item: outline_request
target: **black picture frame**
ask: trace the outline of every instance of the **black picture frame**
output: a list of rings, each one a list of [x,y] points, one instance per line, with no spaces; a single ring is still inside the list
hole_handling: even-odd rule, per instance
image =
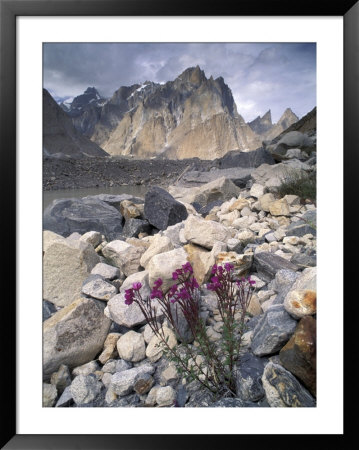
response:
[[[1,425],[1,448],[10,449],[164,449],[196,448],[201,445],[211,448],[227,445],[267,445],[269,439],[276,441],[276,447],[286,446],[293,441],[293,435],[275,435],[153,435],[20,435],[16,432],[16,284],[22,281],[16,279],[16,240],[17,236],[16,181],[16,17],[21,16],[212,16],[342,16],[344,20],[344,178],[345,236],[349,237],[344,243],[344,257],[353,251],[351,239],[355,236],[355,182],[358,168],[359,114],[359,3],[353,0],[337,2],[311,1],[291,2],[279,0],[247,0],[234,3],[226,0],[219,2],[190,1],[172,2],[162,0],[0,0],[0,171],[0,184],[3,200],[4,221],[2,219],[3,259],[7,262],[1,272],[3,294],[1,336],[3,344],[3,358],[1,405],[4,413]],[[351,354],[350,342],[354,342],[355,298],[345,306],[345,346],[344,350],[346,383],[347,378],[354,368],[355,353]],[[338,447],[345,446],[354,427],[354,416],[347,416],[343,435],[330,435],[330,441]],[[356,265],[347,265],[344,275],[345,292],[347,296],[355,276]],[[297,434],[294,443],[301,445],[309,440],[315,444],[322,435],[311,436]],[[347,389],[344,396],[344,404],[348,406],[356,392]],[[337,272],[343,269],[336,267]]]

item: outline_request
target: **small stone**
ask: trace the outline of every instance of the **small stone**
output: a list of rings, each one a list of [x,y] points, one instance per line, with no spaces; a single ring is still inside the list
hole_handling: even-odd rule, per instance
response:
[[[250,243],[254,242],[255,238],[255,236],[253,232],[248,230],[243,230],[236,235],[236,238],[239,239],[243,247],[245,247]]]
[[[71,392],[74,400],[77,405],[87,404],[93,401],[97,397],[101,390],[101,382],[98,381],[95,376],[91,375],[78,375],[73,381],[71,385]]]
[[[82,293],[86,295],[99,300],[108,301],[112,297],[117,294],[117,288],[112,285],[98,276],[98,278],[90,278],[85,281],[82,288]]]
[[[57,396],[57,390],[55,385],[51,384],[43,383],[43,389],[42,406],[45,407],[50,407],[54,406]]]
[[[116,345],[118,340],[121,336],[121,334],[119,333],[109,333],[104,343],[104,348],[101,354],[98,358],[102,365],[103,364],[104,364],[109,360],[113,358],[117,355],[117,349]]]
[[[300,204],[300,197],[296,195],[286,195],[283,197],[287,202],[289,206],[301,205]]]
[[[105,400],[107,404],[111,404],[116,401],[118,397],[116,393],[113,391],[112,387],[108,387],[107,392],[106,390]]]
[[[295,236],[288,236],[283,238],[283,243],[286,244],[294,245],[298,245],[299,241],[299,237]]]
[[[112,374],[108,372],[107,372],[105,373],[104,373],[101,380],[105,387],[108,387],[110,385],[112,377]]]
[[[99,263],[92,269],[91,274],[97,274],[108,280],[112,280],[120,277],[120,270],[116,267],[103,263]]]
[[[247,313],[251,314],[252,316],[256,316],[262,314],[262,312],[263,312],[258,298],[257,295],[253,294],[250,301],[249,305],[247,309]]]
[[[108,373],[112,374],[126,370],[128,370],[132,368],[132,363],[124,360],[123,359],[115,360],[111,360],[107,361],[105,365],[103,366],[102,370],[104,373]]]
[[[263,185],[256,183],[254,183],[251,188],[250,191],[250,196],[257,198],[259,198],[263,196],[265,192],[265,188]]]
[[[279,200],[277,200],[269,204],[269,212],[270,212],[272,216],[285,216],[290,215],[289,207],[287,201],[283,198]]]
[[[71,375],[68,367],[67,366],[62,364],[59,368],[58,371],[53,373],[50,380],[51,384],[55,385],[58,392],[60,395],[65,389],[65,388],[71,384]]]
[[[275,198],[273,194],[271,193],[267,193],[260,197],[259,200],[261,209],[266,212],[269,212],[269,205],[275,201]]]
[[[145,401],[145,405],[148,406],[155,406],[156,404],[156,398],[158,390],[161,387],[159,386],[154,386],[149,392]]]
[[[86,242],[90,244],[95,248],[100,244],[102,240],[101,233],[100,233],[96,231],[91,231],[87,232],[80,237],[80,240]]]
[[[287,312],[294,318],[299,319],[303,317],[312,315],[316,313],[316,292],[311,290],[291,290],[285,298],[284,302],[284,306]]]
[[[43,314],[42,320],[44,321],[51,317],[57,311],[56,307],[52,303],[45,300],[44,299],[42,304],[43,306],[42,310]]]
[[[139,395],[143,395],[149,392],[152,387],[154,383],[154,379],[153,378],[150,374],[146,373],[144,374],[140,374],[135,382],[134,387],[135,392],[139,394]]]
[[[71,391],[71,386],[67,386],[58,400],[55,406],[56,407],[67,407],[73,405],[73,399]]]
[[[251,210],[249,206],[245,206],[241,211],[240,213],[241,217],[245,217],[249,216],[256,217],[256,213]]]
[[[155,334],[151,328],[149,324],[146,324],[144,328],[143,335],[144,339],[146,343],[147,345],[155,335]]]
[[[249,206],[249,201],[243,198],[239,198],[233,202],[229,208],[230,213],[231,212],[236,210],[239,211],[240,211],[244,208]]]
[[[297,323],[284,309],[283,305],[277,304],[279,305],[274,305],[269,308],[260,319],[254,330],[251,346],[253,353],[257,356],[262,356],[275,353],[281,349],[288,341],[294,332],[296,327]]]
[[[220,340],[221,338],[221,334],[215,331],[213,327],[209,326],[210,327],[206,327],[206,333],[210,341],[215,342]]]
[[[73,368],[72,375],[75,377],[79,375],[87,376],[99,369],[99,365],[98,365],[97,361],[93,360],[95,361],[91,361],[83,365],[79,366],[74,369]]]
[[[145,248],[140,248],[123,241],[119,240],[115,240],[107,244],[102,250],[104,257],[108,259],[113,265],[117,267],[127,276],[140,271],[140,262],[141,255],[145,252]]]
[[[163,386],[173,381],[177,381],[179,377],[178,371],[174,365],[170,364],[161,374],[161,378],[160,376],[161,381],[161,385]]]
[[[176,392],[172,387],[168,386],[166,387],[159,387],[156,394],[156,401],[159,407],[171,406],[174,404],[176,397]]]
[[[174,247],[169,237],[157,234],[151,242],[151,244],[141,257],[140,262],[142,267],[146,268],[152,257],[158,254],[162,253],[167,252],[174,249]]]
[[[146,349],[146,357],[152,362],[156,362],[162,357],[163,353],[163,348],[165,345],[159,337],[157,335],[153,336]],[[172,349],[177,345],[177,340],[175,335],[173,331],[167,327],[163,326],[162,330],[163,334],[168,346]]]
[[[145,373],[154,374],[155,368],[149,364],[146,364],[127,370],[116,373],[112,375],[110,386],[116,394],[122,397],[123,396],[127,395],[133,391],[134,385],[136,381],[138,376]]]
[[[141,217],[141,212],[137,206],[132,202],[128,200],[123,200],[120,204],[120,211],[123,216],[126,220],[132,218],[137,218]]]
[[[136,332],[131,330],[123,335],[117,342],[117,348],[119,356],[123,359],[127,361],[136,362],[141,361],[145,358],[146,354],[145,342],[142,334]]]
[[[232,239],[228,239],[227,243],[228,249],[229,251],[233,251],[237,253],[242,253],[243,247],[241,241],[237,238],[230,238]]]
[[[216,258],[216,265],[223,265],[226,263],[231,263],[234,267],[234,272],[237,276],[241,276],[246,274],[250,269],[252,265],[253,257],[253,253],[239,255],[234,252],[219,252]]]

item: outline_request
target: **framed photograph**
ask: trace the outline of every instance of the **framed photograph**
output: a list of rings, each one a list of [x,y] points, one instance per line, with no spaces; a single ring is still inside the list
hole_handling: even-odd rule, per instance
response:
[[[344,270],[344,221],[344,205],[349,211],[357,166],[358,118],[358,4],[352,0],[331,7],[323,3],[294,5],[261,1],[233,6],[183,2],[172,6],[163,1],[33,1],[1,0],[1,34],[1,181],[5,198],[5,265],[2,278],[5,289],[3,339],[5,346],[3,448],[184,448],[190,436],[194,445],[256,440],[324,437],[340,440],[344,437],[344,289],[355,277],[352,269]],[[215,253],[213,263],[238,272],[238,289],[249,289],[256,283],[257,311],[239,300],[248,340],[268,308],[280,309],[291,331],[268,350],[261,350],[263,342],[252,343],[251,358],[266,359],[259,378],[262,395],[244,394],[228,375],[217,386],[216,355],[211,353],[212,368],[200,377],[192,370],[195,382],[217,390],[215,399],[200,400],[184,387],[182,401],[178,383],[164,382],[148,372],[140,379],[156,387],[153,405],[137,386],[124,393],[110,375],[105,385],[103,367],[112,357],[125,363],[128,371],[146,366],[151,340],[157,329],[145,330],[146,321],[128,322],[119,316],[115,296],[131,307],[143,285],[131,277],[149,267],[143,258],[133,270],[137,252],[125,266],[124,256],[115,256],[111,244],[121,242],[137,251],[138,240],[150,247],[154,235],[190,217],[195,221],[176,237],[170,234],[168,251],[186,252],[188,265],[176,274],[173,260],[167,259],[148,283],[152,298],[161,303],[167,297],[164,265],[175,281],[188,273],[186,288],[195,290],[193,275],[220,300],[217,271],[201,272],[204,259]],[[318,326],[312,338],[318,342],[317,361],[298,372],[279,354],[305,316]],[[91,310],[87,319],[72,326],[78,335],[91,328],[77,352],[85,358],[64,355],[68,344],[58,340],[54,316],[65,312],[74,325],[70,308],[86,309],[102,308],[100,318]],[[305,297],[305,308],[318,297],[318,308],[297,316],[284,301],[294,289],[280,292],[279,283],[288,283],[289,272],[300,278],[304,270],[319,269],[314,288],[306,278],[293,293]],[[70,398],[57,405],[64,390],[55,383],[61,363],[77,370],[87,394],[78,399],[70,387],[75,377],[66,385]],[[62,257],[77,270],[90,253],[96,256],[81,276],[79,295],[73,297],[71,282],[56,267]],[[236,189],[225,197],[208,197],[202,205],[203,185],[239,168],[229,183]],[[223,339],[227,314],[218,307],[204,307],[206,334]],[[193,237],[204,218],[232,242],[214,253],[215,243],[206,241],[205,230]],[[91,217],[91,230],[81,228],[75,214],[85,196],[101,220]],[[295,180],[259,171],[262,166],[295,168],[302,178]],[[144,359],[128,354],[127,332],[143,340]],[[110,356],[103,356],[88,373],[86,363],[99,359],[108,332],[117,338]],[[93,270],[98,262],[119,270],[110,280]],[[73,239],[69,250],[49,256],[52,245]],[[94,281],[102,280],[111,291],[101,298],[94,294]],[[164,387],[174,395],[172,402],[162,404],[157,390]],[[151,189],[159,196],[164,188],[171,194],[163,206],[157,196],[150,206]],[[177,289],[168,298],[168,305],[180,302],[187,291]],[[186,342],[166,314],[161,330],[173,325],[175,340]],[[52,200],[68,202],[59,214],[50,209]],[[354,236],[354,217],[346,217],[347,235]],[[107,214],[121,215],[121,230],[116,229]],[[348,331],[355,316],[346,305]],[[113,202],[125,193],[127,209]],[[238,269],[249,258],[254,271]],[[279,386],[283,375],[289,380],[284,394]],[[98,388],[104,397],[85,398]],[[256,220],[271,227],[249,228]],[[280,192],[284,181],[296,185]],[[49,326],[43,328],[44,304]],[[170,208],[179,219],[170,223]],[[347,417],[345,428],[349,432],[353,422]],[[44,337],[55,347],[53,351],[44,344]],[[44,247],[43,229],[49,233]],[[140,309],[145,318],[153,313]],[[84,237],[87,230],[98,234]],[[157,364],[155,356],[147,361]]]

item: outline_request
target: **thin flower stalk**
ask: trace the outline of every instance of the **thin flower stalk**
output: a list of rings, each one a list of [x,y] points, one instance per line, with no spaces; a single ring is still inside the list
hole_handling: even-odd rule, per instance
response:
[[[172,274],[172,278],[175,283],[165,293],[163,289],[163,281],[159,279],[155,281],[150,295],[147,299],[143,299],[140,292],[141,283],[134,283],[131,289],[125,290],[125,302],[128,306],[134,302],[138,305],[151,329],[164,345],[163,349],[165,353],[185,376],[198,381],[201,385],[215,394],[227,392],[231,395],[235,395],[235,387],[233,371],[235,363],[239,356],[240,342],[241,338],[237,338],[237,329],[243,334],[245,317],[254,287],[255,282],[249,278],[239,280],[235,278],[233,265],[226,263],[224,267],[215,265],[212,269],[211,282],[207,284],[207,288],[215,292],[218,300],[218,309],[223,322],[222,337],[219,344],[210,340],[204,320],[200,317],[201,305],[200,289],[197,281],[193,275],[193,269],[190,263],[186,263]],[[178,338],[182,343],[183,354],[169,346],[159,316],[163,315],[173,329]],[[193,337],[196,341],[196,347],[187,344],[185,337],[181,335],[180,324],[182,314]],[[241,310],[239,323],[235,316]]]

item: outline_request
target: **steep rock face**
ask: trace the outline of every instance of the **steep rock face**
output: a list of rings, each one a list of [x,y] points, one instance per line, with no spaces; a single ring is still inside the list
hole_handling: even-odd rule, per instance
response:
[[[299,118],[294,114],[290,108],[287,108],[282,115],[276,124],[264,134],[264,138],[265,140],[269,140],[273,139],[285,130],[291,125],[299,120]]]
[[[252,150],[260,146],[261,141],[238,113],[232,94],[222,77],[207,79],[203,71],[198,67],[187,69],[177,78],[164,84],[145,82],[142,86],[136,85],[120,88],[104,106],[91,138],[112,155],[133,155],[144,158],[159,155],[180,159],[197,156],[203,159],[211,159],[222,156],[229,150],[237,149],[244,150]]]
[[[86,136],[91,136],[93,133],[95,124],[99,121],[102,107],[106,103],[106,99],[101,97],[98,91],[93,87],[88,87],[84,92],[84,93],[74,98],[71,103],[65,103],[59,104],[62,108],[72,119],[72,121],[76,129]]]
[[[286,133],[293,131],[298,131],[306,134],[310,136],[316,135],[316,106],[311,111],[301,118],[301,119],[294,123],[283,132],[279,135],[277,137],[275,141],[279,141],[283,136]]]
[[[268,131],[273,127],[271,115],[271,110],[268,110],[263,116],[263,117],[258,116],[257,118],[250,122],[248,122],[248,124],[252,130],[256,133],[261,135],[266,133]]]
[[[299,119],[293,112],[289,107],[284,112],[276,124],[272,124],[271,113],[270,109],[263,117],[258,116],[254,121],[247,123],[253,131],[262,137],[263,140],[271,140],[280,134],[290,126],[299,120]]]
[[[50,156],[60,154],[70,157],[97,156],[105,156],[108,154],[95,143],[75,129],[71,119],[56,102],[51,96],[47,90],[43,88],[43,136],[44,156]]]

